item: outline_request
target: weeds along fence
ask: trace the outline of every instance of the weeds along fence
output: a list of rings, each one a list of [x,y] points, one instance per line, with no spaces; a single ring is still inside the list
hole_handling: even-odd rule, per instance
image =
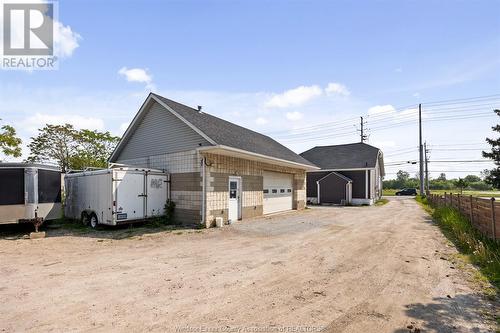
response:
[[[496,202],[495,198],[488,199],[449,193],[450,194],[444,193],[444,195],[438,194],[428,194],[428,200],[432,206],[443,207],[449,207],[457,209],[460,213],[469,218],[473,226],[483,234],[489,238],[496,240],[500,239],[500,202]]]

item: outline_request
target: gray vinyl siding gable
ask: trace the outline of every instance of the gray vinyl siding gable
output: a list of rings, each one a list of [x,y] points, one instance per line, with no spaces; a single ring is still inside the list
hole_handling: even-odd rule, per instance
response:
[[[207,140],[165,108],[156,102],[153,102],[138,123],[128,139],[123,145],[121,150],[115,159],[118,161],[138,158],[156,155],[192,150],[200,146],[207,146],[211,145]]]

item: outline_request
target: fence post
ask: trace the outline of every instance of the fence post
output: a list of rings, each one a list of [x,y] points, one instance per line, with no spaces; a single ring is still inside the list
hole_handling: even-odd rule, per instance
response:
[[[459,194],[457,195],[458,201],[458,210],[460,214],[461,212],[461,195]]]
[[[491,199],[491,213],[492,231],[493,234],[491,239],[496,240],[496,229],[495,212],[495,199],[493,196]]]
[[[447,207],[447,192],[444,192],[444,207]]]
[[[470,220],[473,225],[473,216],[474,218],[473,209],[473,197],[474,196],[470,195]]]

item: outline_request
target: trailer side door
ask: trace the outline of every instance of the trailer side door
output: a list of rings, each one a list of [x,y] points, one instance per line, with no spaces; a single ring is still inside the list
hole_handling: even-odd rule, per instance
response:
[[[165,174],[153,173],[148,173],[146,182],[147,192],[147,200],[146,204],[148,217],[164,215],[166,200],[167,202],[167,177]]]
[[[140,219],[144,218],[145,212],[145,177],[143,172],[121,170],[117,170],[114,174],[116,210],[116,218],[117,222],[128,220]]]

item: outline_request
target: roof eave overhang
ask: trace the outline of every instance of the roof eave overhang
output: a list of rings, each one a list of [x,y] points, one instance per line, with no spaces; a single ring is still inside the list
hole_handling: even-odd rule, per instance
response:
[[[213,146],[209,146],[197,148],[198,152],[203,152],[212,153],[220,155],[236,157],[241,158],[268,163],[293,168],[306,170],[307,171],[318,170],[321,168],[310,165],[273,157],[244,150],[232,147],[221,145],[217,145]]]
[[[311,171],[326,172],[330,172],[349,171],[358,171],[373,170],[376,168],[374,167],[363,167],[361,168],[337,168],[331,169],[333,168],[321,169],[317,169]]]

